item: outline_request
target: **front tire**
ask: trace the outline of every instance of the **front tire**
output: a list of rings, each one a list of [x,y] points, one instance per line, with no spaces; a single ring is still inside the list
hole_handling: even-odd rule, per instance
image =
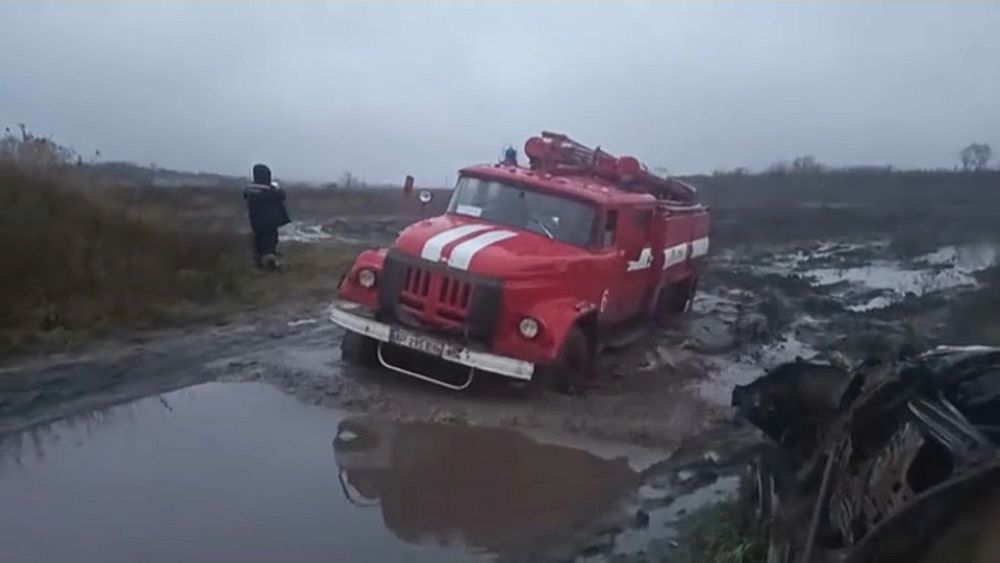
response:
[[[567,394],[574,394],[582,392],[590,381],[592,375],[594,354],[593,349],[588,338],[579,327],[573,326],[565,337],[556,362],[552,367],[553,371],[553,383],[559,392]]]
[[[350,331],[345,331],[341,345],[342,359],[346,362],[353,365],[367,367],[374,367],[377,363],[377,351],[378,341],[369,337]]]

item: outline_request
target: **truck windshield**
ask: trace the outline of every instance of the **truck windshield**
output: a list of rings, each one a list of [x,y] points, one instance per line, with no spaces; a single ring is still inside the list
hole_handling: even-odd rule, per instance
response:
[[[552,239],[579,246],[590,246],[592,242],[595,211],[592,207],[584,203],[534,191],[517,185],[465,176],[460,178],[449,205],[448,211],[455,214],[469,216],[504,225],[535,232]]]

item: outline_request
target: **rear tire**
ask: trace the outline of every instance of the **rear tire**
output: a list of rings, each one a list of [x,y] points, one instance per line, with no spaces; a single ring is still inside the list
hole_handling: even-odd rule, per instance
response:
[[[346,362],[353,365],[367,367],[374,367],[377,363],[377,351],[378,341],[369,337],[350,331],[346,331],[341,344],[342,359]]]
[[[698,277],[692,277],[687,285],[687,296],[686,296],[684,312],[686,312],[690,310],[694,300],[697,290],[699,280]]]
[[[671,317],[683,313],[687,311],[693,298],[696,285],[696,279],[690,277],[689,279],[674,283],[663,287],[660,291],[657,301],[655,313],[657,323],[661,325],[665,325]]]

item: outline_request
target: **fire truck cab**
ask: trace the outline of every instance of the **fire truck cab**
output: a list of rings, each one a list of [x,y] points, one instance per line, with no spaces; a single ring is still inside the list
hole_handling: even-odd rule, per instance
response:
[[[501,376],[527,383],[542,380],[568,392],[583,387],[592,374],[594,356],[618,337],[685,311],[696,289],[700,264],[708,252],[708,209],[697,202],[695,189],[683,182],[653,175],[633,157],[615,157],[599,149],[591,149],[562,135],[546,132],[526,142],[527,167],[504,163],[463,168],[445,214],[416,222],[401,232],[392,247],[363,251],[342,280],[330,319],[346,329],[342,350],[345,360],[361,364],[380,364],[388,369],[456,390],[466,389],[477,375]]]

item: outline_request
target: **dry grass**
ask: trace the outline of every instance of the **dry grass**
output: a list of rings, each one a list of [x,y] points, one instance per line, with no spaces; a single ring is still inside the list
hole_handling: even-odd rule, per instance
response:
[[[252,268],[244,204],[238,182],[209,187],[154,188],[150,181],[127,181],[107,175],[100,166],[82,165],[72,150],[22,129],[19,134],[8,133],[0,137],[0,264],[0,355],[32,349],[51,350],[98,335],[196,321],[217,321],[233,313],[290,303],[329,299],[335,292],[337,283],[359,248],[331,241],[313,244],[281,243],[286,267],[280,275]],[[393,190],[324,190],[296,189],[289,193],[289,208],[295,219],[318,220],[333,216],[420,215],[417,199]],[[436,212],[442,210],[448,194],[439,194],[432,206]]]
[[[766,560],[768,547],[764,532],[751,520],[753,512],[741,499],[721,503],[704,509],[693,517],[691,538],[692,542],[692,560],[696,563],[762,563]]]
[[[699,176],[684,178],[700,188],[703,200],[712,207],[712,238],[721,245],[754,241],[767,243],[826,238],[886,238],[900,255],[913,255],[929,251],[943,243],[997,239],[1000,235],[1000,224],[995,218],[1000,212],[1000,170],[974,173],[927,171],[895,171],[863,172],[842,170],[808,174],[768,174]]]
[[[0,266],[5,274],[0,280],[0,356],[17,352],[57,350],[93,337],[192,322],[216,322],[234,313],[294,303],[310,303],[332,298],[339,280],[360,248],[330,240],[312,244],[281,243],[286,268],[280,273],[257,271],[252,265],[244,208],[239,192],[215,189],[160,189],[106,185],[83,169],[72,167],[31,167],[0,158]],[[315,198],[325,196],[323,209],[338,210],[337,194],[319,192],[313,196],[313,212],[321,210]],[[368,209],[378,209],[372,205],[384,196],[366,196]]]
[[[289,213],[294,220],[324,221],[334,217],[349,218],[371,216],[395,216],[416,218],[421,216],[421,210],[415,194],[405,198],[401,190],[385,189],[346,189],[330,190],[292,187],[286,190],[288,194],[287,203]],[[196,220],[201,224],[233,229],[246,228],[246,217],[241,194],[242,186],[220,185],[208,187],[184,187],[137,190],[133,188],[115,187],[117,199],[125,201],[140,197],[144,205],[154,205],[169,208],[182,217]],[[450,190],[435,190],[434,201],[428,205],[427,214],[437,214],[443,212],[450,196]]]
[[[245,242],[235,233],[218,230],[196,230],[184,221],[175,221],[166,210],[153,206],[131,206],[94,186],[81,184],[82,178],[69,169],[30,169],[8,161],[0,162],[0,262],[4,275],[0,280],[0,330],[6,335],[4,347],[17,347],[45,337],[41,333],[88,330],[113,325],[147,326],[170,316],[170,307],[179,304],[207,304],[240,294],[242,278],[246,276]]]

